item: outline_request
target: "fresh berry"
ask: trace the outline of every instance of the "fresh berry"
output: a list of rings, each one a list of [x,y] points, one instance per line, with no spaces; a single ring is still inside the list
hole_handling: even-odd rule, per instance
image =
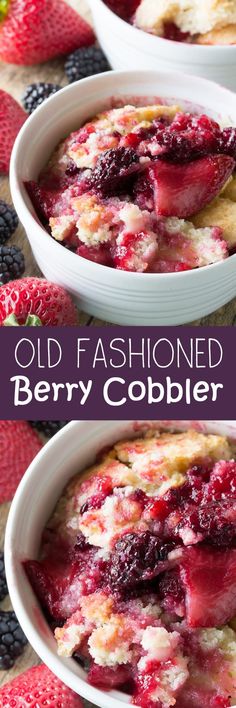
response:
[[[10,94],[0,89],[0,142],[1,146],[0,157],[0,172],[8,175],[11,154],[14,142],[20,129],[28,116],[21,107]]]
[[[53,214],[54,207],[58,198],[58,191],[49,187],[42,185],[42,186],[36,182],[31,180],[24,184],[33,203],[36,212],[42,223],[46,225]]]
[[[118,664],[114,667],[104,666],[100,666],[93,662],[89,670],[87,679],[89,683],[101,689],[107,690],[116,688],[121,687],[124,691],[124,687],[132,678],[132,667],[128,664],[118,665]]]
[[[43,664],[32,668],[21,674],[11,681],[0,688],[0,704],[3,706],[15,706],[15,708],[22,708],[27,705],[27,708],[43,708],[43,706],[47,706],[51,708],[77,708],[84,708],[80,697],[64,684]]]
[[[52,437],[67,424],[67,421],[29,421],[32,427],[36,429],[47,437],[50,438]]]
[[[187,42],[191,37],[189,33],[187,32],[181,32],[181,30],[172,22],[166,22],[164,25],[164,37],[169,40],[179,42]]]
[[[184,164],[174,164],[160,160],[158,160],[148,168],[148,175],[151,183],[154,189],[154,201],[156,213],[162,216],[176,216],[180,218],[187,218],[196,213],[209,204],[220,191],[223,186],[232,173],[235,165],[233,158],[225,155],[215,155],[206,157]]]
[[[187,622],[190,627],[219,627],[227,623],[236,613],[236,596],[235,592],[236,574],[236,549],[224,550],[214,550],[205,546],[206,547],[194,547],[186,549],[182,563],[180,572],[182,584],[185,591],[185,596],[186,616]]]
[[[42,278],[28,277],[18,281],[14,281],[0,288],[0,326],[7,325],[24,325],[26,324],[50,326],[70,325],[72,326],[77,324],[77,310],[69,294],[60,286],[50,282]]]
[[[14,665],[15,659],[23,653],[24,647],[27,643],[27,640],[19,624],[15,614],[13,611],[6,612],[4,611],[0,611],[0,670],[8,670]]]
[[[36,432],[32,430],[31,426],[26,421],[0,421],[0,447],[1,451],[0,462],[0,503],[11,500],[24,473],[42,446],[42,442]]]
[[[216,502],[212,501],[198,506],[194,506],[186,507],[184,512],[183,519],[177,527],[175,531],[181,535],[181,528],[184,528],[183,537],[184,540],[184,534],[189,527],[194,534],[200,534],[199,541],[201,540],[214,546],[223,547],[228,547],[236,546],[236,500],[234,506],[230,500]]]
[[[67,54],[81,46],[86,46],[94,42],[94,34],[92,29],[80,15],[63,0],[34,0],[33,4],[31,0],[4,0],[4,15],[1,22],[1,35],[0,60],[10,63],[29,65],[46,61],[60,55]]]
[[[8,283],[11,280],[16,279],[21,277],[24,272],[25,268],[25,262],[24,255],[20,248],[16,246],[0,246],[0,283],[4,285]]]
[[[136,152],[131,148],[120,147],[108,150],[98,158],[96,166],[92,172],[90,180],[91,182],[91,187],[105,196],[120,190],[124,191],[126,187],[126,182],[129,177],[135,173],[139,172],[141,168],[138,156]]]
[[[4,553],[0,551],[0,602],[5,598],[8,593],[8,589],[7,584],[5,572]]]
[[[106,57],[101,49],[95,45],[90,47],[80,48],[68,56],[65,63],[65,70],[69,83],[85,78],[89,76],[105,72],[109,70],[110,66]]]
[[[0,245],[3,245],[7,241],[17,228],[18,224],[18,218],[14,208],[2,200],[0,198]]]
[[[132,19],[133,16],[137,9],[140,2],[140,0],[106,0],[106,5],[116,14],[126,21]]]
[[[76,250],[77,255],[82,257],[93,262],[98,263],[105,266],[111,267],[113,263],[109,246],[105,244],[100,244],[98,247],[94,246],[88,246],[82,243]]]
[[[122,593],[126,588],[132,588],[143,580],[149,580],[158,575],[163,566],[162,562],[167,560],[170,549],[169,544],[162,544],[159,538],[147,531],[139,534],[126,534],[116,542],[112,552],[111,563],[109,567],[109,582],[113,590],[117,591]]]
[[[22,98],[22,102],[26,111],[30,114],[50,96],[54,94],[60,90],[61,86],[57,84],[39,82],[28,85],[26,89],[24,94]]]

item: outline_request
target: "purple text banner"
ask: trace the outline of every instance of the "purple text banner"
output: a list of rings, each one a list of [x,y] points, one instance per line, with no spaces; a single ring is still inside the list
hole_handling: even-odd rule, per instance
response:
[[[9,327],[0,329],[0,419],[52,420],[91,419],[169,419],[236,419],[236,328],[197,328],[193,327],[173,328],[84,327],[72,328]]]

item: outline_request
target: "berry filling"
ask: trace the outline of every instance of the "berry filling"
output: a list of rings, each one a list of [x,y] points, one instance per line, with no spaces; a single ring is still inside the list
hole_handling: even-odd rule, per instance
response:
[[[39,560],[29,560],[24,564],[27,575],[56,637],[59,655],[72,657],[86,668],[89,683],[103,690],[117,689],[130,693],[133,703],[144,708],[190,708],[226,708],[236,702],[236,634],[235,630],[236,600],[236,463],[233,459],[234,449],[226,438],[215,435],[206,435],[190,430],[184,433],[159,433],[152,431],[142,438],[120,442],[99,456],[99,462],[85,472],[84,479],[79,475],[70,482],[44,532]]]
[[[108,110],[74,132],[59,145],[37,182],[27,182],[26,187],[39,218],[54,239],[81,257],[103,266],[134,272],[160,273],[179,272],[212,264],[225,259],[235,249],[233,221],[231,233],[228,215],[224,216],[225,204],[234,206],[232,194],[226,201],[222,192],[233,179],[236,156],[236,129],[232,127],[222,129],[216,121],[207,116],[181,112],[177,106],[158,105],[142,106],[128,105]],[[222,199],[222,216],[215,197]],[[211,219],[206,218],[210,207]]]
[[[189,0],[188,2],[168,0],[164,2],[158,0],[106,0],[105,4],[117,15],[127,22],[146,32],[173,42],[213,45],[236,45],[236,12],[234,3],[224,3],[220,2],[215,5],[208,1],[204,13],[196,0]]]

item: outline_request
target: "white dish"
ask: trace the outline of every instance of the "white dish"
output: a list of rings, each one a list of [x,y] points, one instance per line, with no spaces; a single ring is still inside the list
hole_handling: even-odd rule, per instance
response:
[[[236,124],[236,95],[217,85],[198,78],[176,73],[163,73],[147,71],[134,72],[110,72],[92,77],[70,85],[51,97],[31,115],[22,128],[17,138],[12,154],[10,174],[12,198],[21,221],[25,229],[38,265],[48,279],[63,286],[78,299],[81,309],[104,320],[122,325],[176,325],[185,323],[209,314],[229,301],[236,295],[236,255],[210,266],[180,273],[159,274],[126,272],[99,265],[76,255],[51,238],[39,222],[24,186],[24,180],[36,179],[58,142],[110,103],[111,96],[149,101],[160,96],[168,102],[176,101],[184,107],[197,106],[217,119],[222,118],[222,108],[228,124]]]
[[[66,483],[74,474],[93,462],[97,452],[121,438],[134,434],[134,430],[139,433],[148,426],[169,427],[176,429],[188,429],[192,421],[165,421],[161,422],[133,421],[98,421],[85,422],[77,421],[71,423],[59,432],[38,454],[31,464],[19,486],[11,507],[6,530],[5,553],[7,581],[13,606],[24,631],[31,644],[39,656],[54,673],[77,693],[101,708],[121,708],[122,704],[129,702],[129,697],[117,691],[103,692],[86,683],[86,674],[73,659],[65,659],[57,655],[56,643],[30,586],[21,564],[22,560],[37,557],[42,531]],[[218,433],[236,439],[236,421],[199,421],[191,424],[204,432]]]
[[[182,71],[216,81],[231,89],[236,91],[236,46],[204,46],[170,41],[147,33],[125,22],[107,8],[103,0],[89,0],[98,39],[111,64],[113,69],[150,69]]]

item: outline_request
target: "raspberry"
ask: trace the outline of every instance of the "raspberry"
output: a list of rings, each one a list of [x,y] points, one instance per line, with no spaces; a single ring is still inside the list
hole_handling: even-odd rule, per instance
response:
[[[127,183],[127,178],[140,170],[140,165],[138,156],[133,148],[118,147],[118,148],[108,150],[100,156],[90,178],[91,187],[105,195],[113,194],[115,191],[124,190]]]
[[[14,208],[9,205],[2,200],[0,200],[0,245],[3,245],[7,241],[17,228],[18,224],[18,218]]]
[[[30,114],[50,96],[54,94],[61,89],[61,86],[57,84],[39,82],[28,85],[23,95],[22,100],[23,105],[26,111]]]
[[[5,246],[0,246],[0,283],[5,284],[12,280],[20,278],[24,272],[25,268],[25,261],[23,253],[19,247],[13,246],[9,247]]]
[[[71,83],[89,76],[105,72],[111,69],[106,57],[101,49],[95,45],[88,47],[83,47],[77,50],[68,56],[65,65],[65,70],[69,83]]]
[[[0,669],[7,670],[11,668],[15,663],[15,659],[23,653],[24,647],[27,643],[27,640],[19,624],[14,612],[10,611],[8,612],[0,611]]]
[[[219,147],[221,151],[235,158],[236,160],[236,128],[232,128],[230,127],[224,129],[221,134],[220,142],[220,146]]]

